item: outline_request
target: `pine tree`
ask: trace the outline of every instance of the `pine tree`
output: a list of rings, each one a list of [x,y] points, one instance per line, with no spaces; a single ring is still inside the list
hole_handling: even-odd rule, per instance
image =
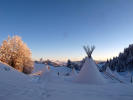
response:
[[[69,59],[67,62],[67,67],[72,68],[72,63]]]
[[[107,64],[109,64],[110,69],[114,71],[115,70],[119,71],[117,72],[128,71],[126,70],[131,71],[133,70],[133,44],[131,45],[129,45],[129,47],[124,49],[124,52],[123,53],[119,53],[119,56],[118,57],[114,57],[114,58],[109,60],[109,61],[106,62],[104,67],[107,67]]]

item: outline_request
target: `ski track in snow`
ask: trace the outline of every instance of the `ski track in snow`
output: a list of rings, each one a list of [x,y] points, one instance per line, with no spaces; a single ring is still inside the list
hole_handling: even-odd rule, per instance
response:
[[[51,68],[50,75],[51,73],[50,77],[48,76],[43,80],[37,76],[27,76],[23,75],[18,72],[10,70],[11,71],[5,71],[1,68],[0,69],[0,79],[1,77],[0,84],[0,100],[133,100],[133,85],[132,85],[128,83],[123,84],[116,82],[111,81],[113,80],[109,80],[108,84],[102,85],[94,85],[82,84],[76,83],[73,81],[74,77],[62,76],[69,72],[71,72],[71,70],[63,67],[61,68],[55,68],[51,66],[49,67]],[[60,76],[57,75],[57,72],[60,72]],[[16,76],[17,74],[17,78],[13,78]],[[13,72],[15,74],[12,76]],[[44,66],[44,67],[46,66],[42,65],[40,66]],[[40,68],[38,69],[42,69],[44,68]],[[35,69],[38,71],[40,70]]]

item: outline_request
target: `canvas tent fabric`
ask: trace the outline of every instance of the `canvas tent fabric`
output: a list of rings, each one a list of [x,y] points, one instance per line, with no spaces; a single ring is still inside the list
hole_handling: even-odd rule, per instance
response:
[[[73,68],[70,74],[70,76],[76,77],[77,76],[77,72],[76,72],[75,68]]]
[[[113,74],[109,67],[107,67],[106,70],[106,72],[112,75],[113,75]]]
[[[77,77],[75,81],[79,83],[95,84],[104,84],[105,82],[104,78],[103,78],[98,69],[95,62],[94,62],[92,58],[89,58],[87,57],[83,66]]]

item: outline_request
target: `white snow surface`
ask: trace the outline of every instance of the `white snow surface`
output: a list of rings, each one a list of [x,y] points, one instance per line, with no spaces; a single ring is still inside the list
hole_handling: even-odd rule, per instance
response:
[[[64,73],[67,73],[71,71],[65,67],[57,67],[57,68],[50,66],[50,70],[49,72],[50,76],[48,75],[46,76],[48,77],[43,80],[42,78],[42,81],[39,81],[40,76],[31,76],[25,75],[17,71],[9,66],[2,63],[0,63],[0,100],[133,100],[133,85],[129,84],[113,83],[103,85],[85,84],[79,84],[72,81],[68,81],[67,79],[71,78],[67,76],[66,77]],[[38,80],[34,81],[31,79],[38,77],[39,77]],[[62,73],[63,70],[63,74],[60,74],[58,77],[57,72],[58,72]],[[45,67],[45,65],[41,65],[41,64],[39,65]],[[38,71],[40,70],[35,69]]]
[[[35,65],[33,72],[31,73],[39,72],[37,71],[42,71],[45,67],[45,65],[43,64],[38,64],[34,63],[34,67]]]
[[[121,77],[117,71],[115,71],[114,70],[113,75],[119,78],[120,80],[121,78]]]

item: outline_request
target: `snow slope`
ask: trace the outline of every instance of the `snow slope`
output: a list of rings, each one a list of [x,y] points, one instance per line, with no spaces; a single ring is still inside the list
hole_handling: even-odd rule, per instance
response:
[[[0,100],[75,100],[73,99],[78,100],[133,100],[133,85],[129,84],[113,83],[108,84],[104,85],[99,85],[79,84],[75,83],[72,81],[70,81],[64,80],[68,78],[68,79],[71,77],[65,76],[64,77],[64,73],[70,72],[68,71],[70,70],[65,67],[53,68],[55,67],[50,66],[50,78],[49,76],[40,82],[38,78],[38,80],[34,81],[30,78],[36,78],[36,76],[28,76],[23,74],[4,64],[0,63]],[[58,72],[62,73],[58,77],[57,73]],[[42,66],[44,66],[45,65],[40,65],[38,68]],[[8,69],[9,67],[9,71]]]
[[[34,69],[32,73],[33,73],[43,70],[45,66],[45,64],[40,64],[34,63]]]
[[[24,99],[27,100],[31,100],[29,96],[31,94],[27,94],[28,91],[30,91],[32,85],[30,83],[29,78],[30,80],[29,76],[25,75],[26,74],[21,73],[9,66],[0,62],[0,100],[24,100]]]

